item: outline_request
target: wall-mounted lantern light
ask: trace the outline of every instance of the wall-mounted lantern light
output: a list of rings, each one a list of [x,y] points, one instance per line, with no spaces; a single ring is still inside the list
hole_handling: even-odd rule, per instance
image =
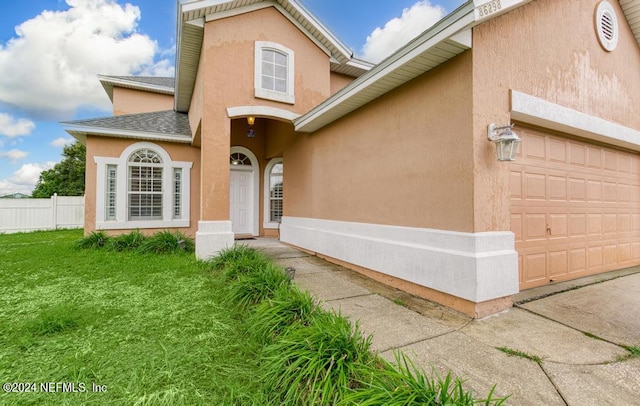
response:
[[[498,161],[514,161],[518,146],[521,140],[514,132],[510,131],[514,125],[512,124],[505,126],[497,126],[494,124],[489,124],[487,134],[489,140],[495,143],[497,152]]]
[[[253,128],[254,122],[255,124],[255,117],[253,116],[248,116],[247,118],[247,122],[249,126],[247,133],[248,138],[254,138],[255,134],[255,130]]]

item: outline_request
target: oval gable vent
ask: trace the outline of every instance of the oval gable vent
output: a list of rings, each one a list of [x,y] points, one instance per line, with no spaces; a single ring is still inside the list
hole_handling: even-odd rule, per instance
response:
[[[602,47],[606,50],[610,52],[616,48],[618,40],[618,24],[617,17],[612,5],[608,1],[604,0],[599,3],[596,10],[595,22],[598,39]]]

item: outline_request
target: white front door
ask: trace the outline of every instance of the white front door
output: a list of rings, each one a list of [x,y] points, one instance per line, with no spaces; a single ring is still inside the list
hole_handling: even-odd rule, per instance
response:
[[[252,234],[253,214],[254,211],[253,204],[254,199],[253,194],[253,170],[233,169],[230,172],[230,216],[232,223],[232,231],[236,234]]]

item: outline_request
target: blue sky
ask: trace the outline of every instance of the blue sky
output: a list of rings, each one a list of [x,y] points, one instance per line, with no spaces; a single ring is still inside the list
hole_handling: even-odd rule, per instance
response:
[[[60,160],[63,146],[73,140],[62,128],[59,121],[110,115],[109,99],[97,80],[97,74],[172,76],[175,54],[175,30],[176,0],[22,0],[18,1],[0,1],[0,195],[15,192],[30,193],[40,173]],[[360,57],[374,62],[378,61],[462,4],[464,0],[298,0]]]

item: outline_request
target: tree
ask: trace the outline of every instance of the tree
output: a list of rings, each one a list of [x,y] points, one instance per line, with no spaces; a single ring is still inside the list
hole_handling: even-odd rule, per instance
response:
[[[62,153],[63,159],[51,169],[43,171],[32,194],[33,198],[49,198],[55,193],[61,196],[79,196],[84,194],[85,190],[85,168],[86,150],[85,146],[76,141],[75,143],[64,147]]]

